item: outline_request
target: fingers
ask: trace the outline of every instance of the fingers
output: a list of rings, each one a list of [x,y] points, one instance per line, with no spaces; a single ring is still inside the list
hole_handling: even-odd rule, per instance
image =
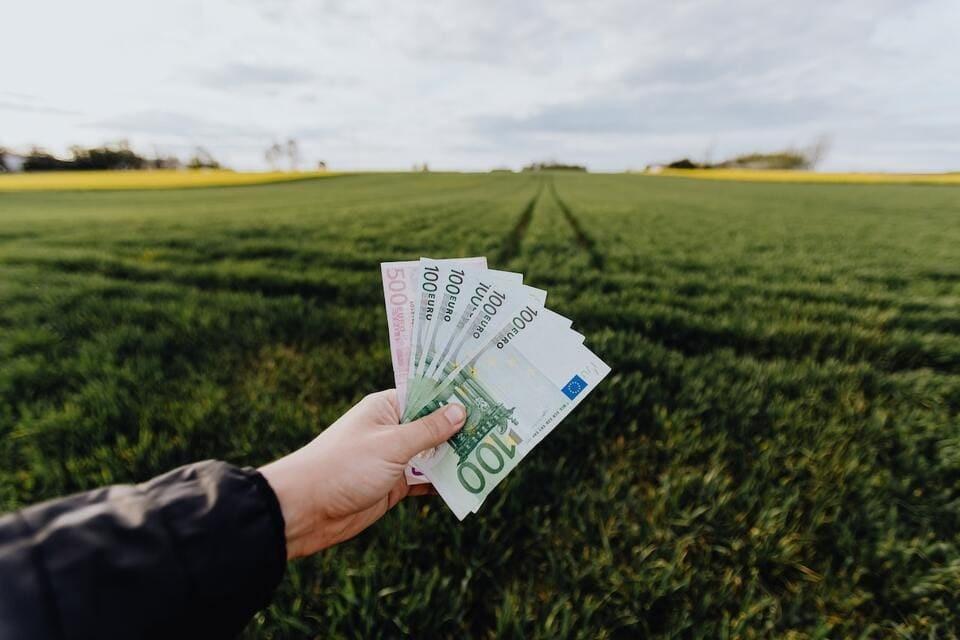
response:
[[[466,419],[466,411],[462,405],[453,403],[439,409],[433,413],[408,424],[400,425],[393,430],[392,437],[399,460],[408,461],[419,452],[435,447],[446,441],[461,429]]]
[[[388,389],[386,390],[377,392],[366,395],[356,406],[363,407],[368,416],[372,418],[381,424],[396,424],[400,419],[400,415],[396,391],[395,389]]]
[[[370,402],[379,402],[384,401],[395,406],[397,404],[396,389],[391,388],[370,393],[365,396],[361,399],[361,402],[365,401]]]

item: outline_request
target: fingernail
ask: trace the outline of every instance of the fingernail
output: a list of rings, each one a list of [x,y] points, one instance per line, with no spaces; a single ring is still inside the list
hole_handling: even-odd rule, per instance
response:
[[[452,426],[458,424],[464,420],[466,414],[463,406],[459,404],[449,404],[443,413],[445,417]]]

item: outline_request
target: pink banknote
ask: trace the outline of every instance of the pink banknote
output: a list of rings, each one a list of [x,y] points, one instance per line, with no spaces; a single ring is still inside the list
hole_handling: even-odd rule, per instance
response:
[[[401,416],[405,407],[409,364],[411,355],[415,306],[419,298],[416,294],[417,279],[420,261],[381,262],[381,272],[388,326],[390,347],[398,402]],[[407,484],[423,484],[428,482],[421,472],[409,464],[406,469]]]
[[[413,321],[417,299],[416,288],[419,261],[382,262],[381,272],[389,334],[389,341],[398,400],[401,415],[404,409],[409,365],[411,353]]]

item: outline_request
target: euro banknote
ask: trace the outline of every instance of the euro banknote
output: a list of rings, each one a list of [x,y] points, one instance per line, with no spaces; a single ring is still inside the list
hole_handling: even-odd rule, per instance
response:
[[[609,372],[609,368],[580,342],[577,336],[558,325],[549,325],[541,314],[519,314],[521,328],[502,332],[455,377],[418,415],[425,415],[450,402],[457,402],[466,406],[468,417],[465,427],[446,443],[418,457],[415,462],[459,519],[476,510],[501,480],[592,391]]]
[[[525,285],[513,283],[483,291],[478,289],[473,298],[478,301],[475,309],[468,308],[464,311],[465,321],[462,328],[450,338],[450,347],[444,359],[438,362],[429,375],[417,378],[417,388],[415,392],[409,389],[404,418],[411,419],[446,384],[507,324],[516,313],[525,308],[536,311],[545,307],[546,291]]]
[[[477,281],[473,276],[481,271],[490,278],[505,282],[522,282],[522,276],[487,270],[485,258],[470,258],[462,260],[437,260],[422,258],[417,279],[420,304],[416,306],[412,324],[413,341],[408,362],[407,388],[407,400],[415,400],[429,385],[423,382],[428,368],[432,368],[438,354],[437,333],[442,325],[453,325],[444,327],[440,339],[447,340],[468,303]]]

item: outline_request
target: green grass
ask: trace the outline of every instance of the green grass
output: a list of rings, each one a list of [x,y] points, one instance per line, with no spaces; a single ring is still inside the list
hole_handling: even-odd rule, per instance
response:
[[[273,605],[250,624],[247,635],[267,637],[703,637],[948,637],[960,627],[960,192],[953,187],[750,184],[631,176],[629,175],[359,175],[312,182],[185,191],[0,194],[0,507],[7,509],[104,483],[139,481],[183,463],[210,457],[258,466],[305,442],[365,393],[392,384],[378,262],[426,255],[487,254],[495,267],[522,270],[614,369],[609,379],[489,499],[479,515],[459,524],[439,501],[409,501],[356,540],[291,566]]]

